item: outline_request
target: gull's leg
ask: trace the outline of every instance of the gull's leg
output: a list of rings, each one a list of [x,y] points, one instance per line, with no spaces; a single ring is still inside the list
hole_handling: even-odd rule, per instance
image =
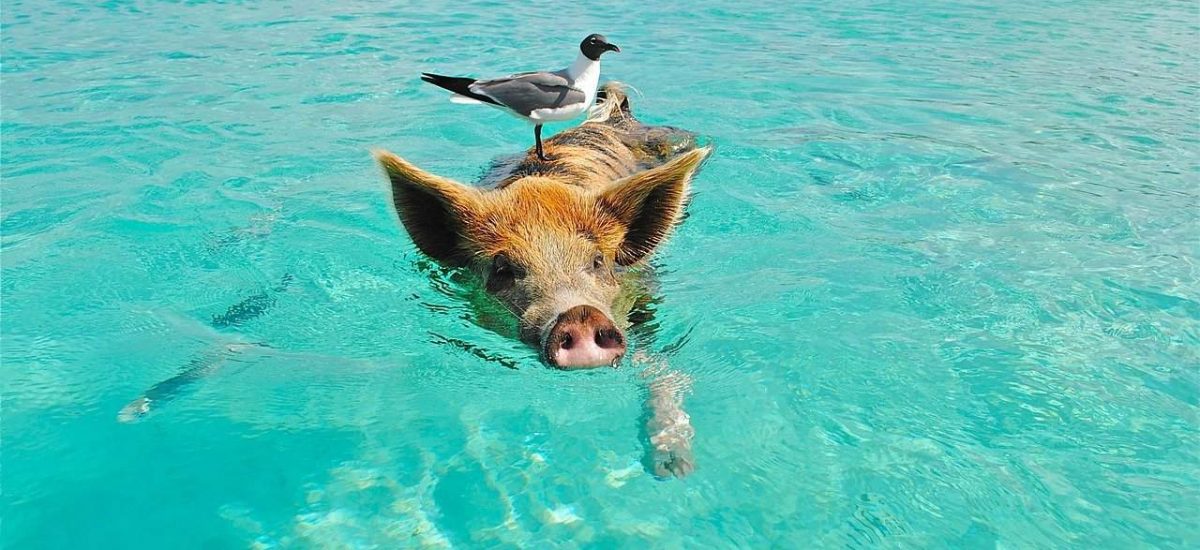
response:
[[[544,155],[543,144],[541,136],[542,124],[537,124],[534,129],[536,145],[536,150],[537,156],[540,161],[548,161],[551,160]]]

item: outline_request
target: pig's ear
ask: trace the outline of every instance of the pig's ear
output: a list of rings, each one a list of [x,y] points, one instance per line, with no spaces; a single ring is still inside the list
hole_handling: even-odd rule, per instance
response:
[[[692,177],[711,151],[710,146],[693,150],[680,155],[663,165],[634,175],[615,182],[601,192],[598,201],[601,207],[616,217],[626,228],[626,233],[615,259],[621,265],[631,265],[644,259],[662,242],[682,216]]]
[[[464,232],[478,206],[478,190],[454,181],[425,172],[390,152],[378,150],[374,152],[374,156],[384,169],[391,184],[393,204],[400,219],[413,241],[424,254],[441,263],[452,266],[462,266],[469,256],[469,252],[464,246]]]

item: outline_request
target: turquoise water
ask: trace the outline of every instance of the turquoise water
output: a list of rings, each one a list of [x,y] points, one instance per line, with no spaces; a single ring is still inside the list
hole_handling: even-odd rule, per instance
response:
[[[644,2],[511,5],[460,2],[448,7],[375,2],[234,4],[125,2],[58,4],[11,0],[2,9],[3,546],[11,548],[137,548],[482,546],[829,547],[1194,547],[1200,543],[1200,267],[1200,145],[1200,10],[1195,2],[860,2],[763,5],[701,1],[670,7]],[[685,405],[695,426],[697,471],[685,480],[657,481],[642,467],[644,391],[635,368],[564,374],[540,366],[532,350],[477,325],[468,283],[423,261],[396,222],[369,148],[386,147],[438,174],[473,181],[492,158],[530,146],[529,127],[492,110],[455,105],[416,78],[422,69],[484,75],[566,64],[588,32],[604,32],[623,52],[605,61],[604,76],[634,85],[634,109],[648,122],[683,127],[708,136],[718,150],[696,182],[690,217],[660,254],[656,339],[645,347],[694,381]],[[200,367],[139,423],[116,422],[125,403],[190,367]]]

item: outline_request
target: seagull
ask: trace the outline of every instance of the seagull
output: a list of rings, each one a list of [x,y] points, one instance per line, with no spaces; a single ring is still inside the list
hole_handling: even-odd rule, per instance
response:
[[[541,133],[544,122],[570,120],[585,112],[594,102],[599,81],[601,55],[608,51],[621,52],[618,47],[599,34],[591,34],[581,42],[579,55],[572,65],[562,70],[519,73],[504,77],[486,80],[423,73],[422,80],[452,92],[451,101],[462,104],[487,104],[533,123],[538,160],[550,161],[544,154]]]

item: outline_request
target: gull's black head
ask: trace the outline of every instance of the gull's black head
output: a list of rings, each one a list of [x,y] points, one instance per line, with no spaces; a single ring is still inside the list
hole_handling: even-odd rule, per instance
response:
[[[621,52],[618,46],[609,43],[603,35],[597,34],[591,34],[581,42],[580,47],[581,52],[588,58],[594,61],[598,61],[603,53],[608,51]]]

